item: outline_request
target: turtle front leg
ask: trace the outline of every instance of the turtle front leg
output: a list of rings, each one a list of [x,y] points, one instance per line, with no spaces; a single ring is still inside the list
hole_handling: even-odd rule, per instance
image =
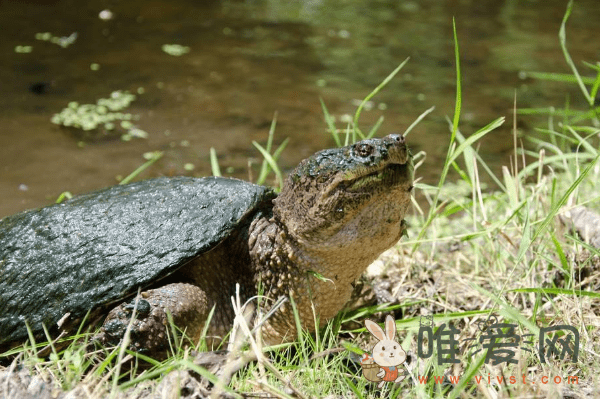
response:
[[[175,325],[185,332],[186,336],[195,341],[199,339],[204,323],[209,312],[207,297],[205,292],[196,285],[185,283],[173,283],[157,288],[142,292],[140,296],[129,301],[122,303],[110,311],[103,325],[98,340],[105,345],[120,345],[131,319],[136,301],[138,301],[135,316],[130,333],[130,349],[154,357],[161,357],[169,347],[169,337],[172,333],[167,314],[169,312]]]

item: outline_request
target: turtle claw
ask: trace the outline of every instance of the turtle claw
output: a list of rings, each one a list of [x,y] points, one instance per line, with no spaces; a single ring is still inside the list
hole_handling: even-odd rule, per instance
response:
[[[181,325],[187,326],[186,332],[189,337],[196,338],[197,332],[201,331],[203,320],[202,316],[205,312],[201,308],[203,291],[196,286],[184,283],[175,283],[144,292],[139,296],[119,305],[110,311],[102,327],[98,340],[103,344],[109,346],[116,346],[122,344],[129,328],[129,349],[136,352],[159,357],[170,348],[169,341],[170,318],[176,326]]]

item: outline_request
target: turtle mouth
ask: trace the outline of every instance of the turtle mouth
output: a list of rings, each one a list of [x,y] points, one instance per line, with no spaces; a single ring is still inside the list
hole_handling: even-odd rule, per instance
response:
[[[344,181],[342,185],[343,189],[351,192],[372,191],[375,187],[388,188],[392,188],[406,182],[408,167],[406,163],[401,164],[395,163],[391,163],[375,170],[364,173]]]

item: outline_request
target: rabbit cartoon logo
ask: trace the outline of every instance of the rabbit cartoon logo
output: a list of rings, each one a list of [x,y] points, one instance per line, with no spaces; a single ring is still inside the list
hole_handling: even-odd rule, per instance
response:
[[[364,354],[361,363],[363,374],[369,381],[379,382],[378,388],[382,388],[386,382],[392,382],[397,383],[402,381],[405,377],[404,369],[399,367],[407,358],[406,352],[402,348],[400,344],[394,340],[396,332],[396,326],[394,318],[388,314],[385,321],[385,331],[377,324],[369,319],[365,320],[365,327],[380,341],[372,348],[372,356],[367,353]]]

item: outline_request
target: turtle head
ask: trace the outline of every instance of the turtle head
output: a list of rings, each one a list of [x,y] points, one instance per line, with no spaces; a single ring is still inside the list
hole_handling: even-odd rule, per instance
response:
[[[402,135],[393,134],[381,139],[368,139],[342,148],[323,150],[302,161],[288,177],[280,194],[274,201],[274,213],[279,222],[285,225],[287,230],[298,242],[308,244],[314,249],[344,248],[368,245],[373,242],[378,254],[392,245],[399,239],[402,232],[400,225],[409,204],[413,180],[413,166],[411,154]]]

